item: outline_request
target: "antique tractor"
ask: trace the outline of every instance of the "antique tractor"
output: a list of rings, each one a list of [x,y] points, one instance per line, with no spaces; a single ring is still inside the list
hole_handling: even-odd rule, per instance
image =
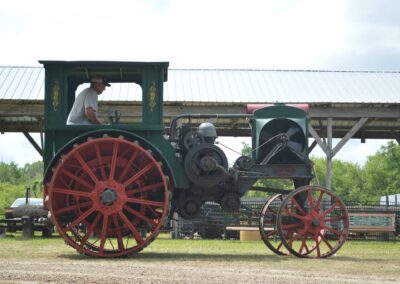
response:
[[[140,251],[155,239],[168,216],[175,212],[184,218],[191,218],[197,215],[205,201],[213,201],[219,203],[224,211],[235,211],[240,207],[241,197],[250,189],[276,193],[264,206],[260,219],[260,232],[267,246],[278,254],[292,254],[303,257],[323,257],[331,255],[339,249],[347,237],[348,229],[348,215],[344,203],[329,190],[308,185],[313,176],[312,164],[308,157],[306,112],[299,108],[283,105],[274,105],[261,108],[248,115],[244,114],[218,115],[218,117],[239,117],[249,120],[252,131],[252,155],[238,158],[233,167],[229,167],[225,153],[215,144],[217,137],[216,127],[207,120],[214,115],[181,115],[173,119],[166,137],[163,119],[163,83],[167,80],[168,62],[148,62],[41,61],[45,68],[45,107],[44,192],[45,204],[58,231],[68,244],[81,253],[96,257],[119,257]],[[100,75],[105,77],[133,100],[131,113],[111,112],[109,125],[66,125],[67,117],[76,96],[76,90],[89,81],[91,77]],[[259,179],[283,178],[293,180],[295,190],[290,191],[253,186]],[[198,119],[206,121],[197,125],[193,125],[192,121]]]

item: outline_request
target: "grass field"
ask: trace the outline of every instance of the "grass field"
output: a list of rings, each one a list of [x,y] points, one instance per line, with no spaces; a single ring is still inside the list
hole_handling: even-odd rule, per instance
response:
[[[135,264],[140,263],[167,264],[179,266],[181,265],[199,267],[226,267],[255,269],[266,268],[271,269],[306,272],[344,275],[384,277],[394,279],[400,279],[400,243],[388,242],[366,242],[348,241],[339,251],[336,255],[326,259],[301,259],[289,256],[283,257],[275,255],[267,249],[261,241],[203,240],[174,240],[161,236],[142,252],[124,259],[102,260],[111,262],[116,261]],[[63,240],[57,237],[46,239],[36,237],[29,240],[24,239],[19,235],[0,238],[0,257],[1,261],[18,262],[35,261],[56,262],[73,260],[78,262],[95,261],[88,257],[80,255],[73,249],[64,244]]]

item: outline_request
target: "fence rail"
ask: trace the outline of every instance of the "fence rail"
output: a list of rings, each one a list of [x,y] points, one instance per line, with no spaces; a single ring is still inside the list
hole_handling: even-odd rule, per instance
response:
[[[200,215],[192,220],[186,220],[179,217],[175,223],[176,228],[171,228],[174,232],[173,237],[178,238],[191,238],[216,239],[220,238],[239,239],[239,231],[226,230],[226,227],[235,226],[247,226],[258,227],[259,217],[261,209],[266,201],[266,199],[254,198],[242,200],[242,205],[239,211],[228,213],[222,210],[219,204],[208,202],[203,205]],[[392,214],[393,218],[393,226],[389,233],[381,230],[377,230],[371,226],[370,230],[352,230],[349,238],[357,240],[374,240],[385,241],[395,239],[400,232],[400,227],[399,223],[400,217],[400,205],[390,205],[388,204],[382,205],[378,202],[369,202],[362,205],[354,203],[350,203],[346,204],[350,215],[365,214],[369,215],[378,214]]]

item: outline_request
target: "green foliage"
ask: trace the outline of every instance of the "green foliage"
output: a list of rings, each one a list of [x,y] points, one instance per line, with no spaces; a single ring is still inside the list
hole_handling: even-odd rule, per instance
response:
[[[23,178],[23,174],[22,169],[17,166],[18,165],[13,162],[9,164],[3,163],[5,162],[0,162],[0,183],[7,183],[16,184],[21,183]]]
[[[31,197],[41,197],[42,195],[43,162],[39,161],[31,164],[25,164],[24,167],[18,167],[18,165],[12,162],[8,164],[0,161],[0,213],[4,213],[4,208],[10,206],[13,201],[17,198],[21,197],[25,197],[26,188],[29,187],[31,190]]]
[[[377,191],[380,194],[376,196],[395,194],[400,193],[400,146],[395,144],[394,142],[389,142],[386,146],[382,146],[378,152],[374,155],[369,157],[364,168],[365,174],[365,191],[370,195],[374,196]]]
[[[242,155],[247,156],[249,156],[250,157],[252,153],[252,149],[250,145],[245,142],[242,142],[242,145],[243,147],[241,151]]]
[[[0,212],[4,214],[4,209],[5,207],[9,207],[15,200],[16,199],[20,197],[24,197],[26,188],[23,184],[19,184],[17,185],[9,183],[0,183]]]
[[[332,162],[332,190],[336,193],[346,202],[354,202],[364,204],[367,202],[377,202],[383,195],[400,193],[400,146],[391,141],[387,145],[383,146],[376,154],[368,157],[367,161],[363,167],[350,162],[346,162],[334,159]],[[314,158],[316,173],[316,178],[313,182],[314,184],[318,180],[323,187],[325,184],[326,160],[323,158]]]
[[[364,182],[363,175],[363,169],[359,165],[349,162],[334,159],[332,162],[332,190],[342,198],[344,202],[351,202],[362,203],[362,201],[370,201],[370,197],[366,195],[363,189]],[[315,174],[317,176],[312,180],[311,184],[316,185],[326,186],[326,158],[313,158]]]

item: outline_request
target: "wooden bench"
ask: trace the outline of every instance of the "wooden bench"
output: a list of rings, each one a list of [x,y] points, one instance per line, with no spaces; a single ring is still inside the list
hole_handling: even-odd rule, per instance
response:
[[[240,239],[241,241],[252,240],[260,240],[261,238],[259,231],[259,227],[257,226],[250,226],[240,225],[237,225],[233,226],[228,226],[226,227],[226,231],[239,231],[240,235]],[[270,231],[274,230],[272,227],[270,228],[265,228],[266,231]]]
[[[393,234],[395,240],[396,226],[396,214],[392,213],[349,213],[349,233],[382,233]],[[232,226],[227,226],[226,229],[228,231],[239,231],[241,240],[252,234],[253,236],[248,238],[255,239],[257,235],[259,231],[259,226],[234,225]],[[275,230],[271,227],[269,228],[265,228],[265,231],[270,231]],[[244,232],[258,232],[254,233],[247,234]]]
[[[378,233],[382,233],[393,234],[395,238],[396,226],[396,214],[392,213],[349,213],[349,233],[371,233],[373,232]]]
[[[259,228],[254,226],[227,226],[226,229],[228,231],[259,231]]]

